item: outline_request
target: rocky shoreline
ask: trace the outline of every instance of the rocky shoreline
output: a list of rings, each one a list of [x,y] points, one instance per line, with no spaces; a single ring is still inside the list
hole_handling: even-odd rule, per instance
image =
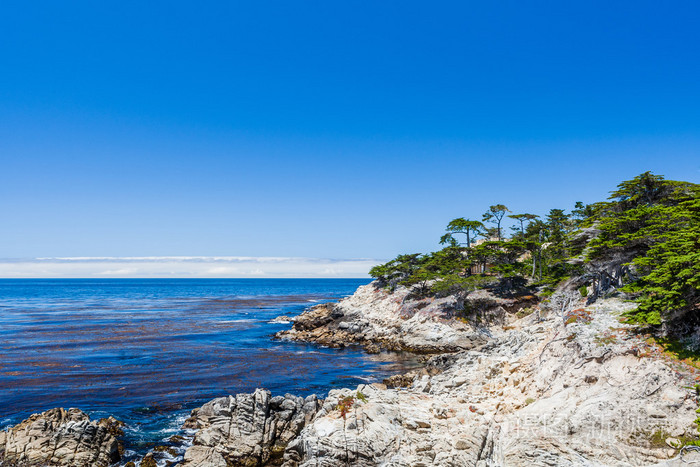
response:
[[[191,417],[185,422],[185,427],[197,430],[192,446],[185,452],[183,466],[228,465],[256,466],[261,465],[281,465],[284,460],[292,457],[285,452],[287,445],[298,436],[304,427],[308,425],[319,410],[322,402],[314,394],[305,398],[289,395],[272,397],[268,390],[259,389],[251,394],[242,394],[214,399],[198,409],[193,410]]]
[[[518,310],[536,304],[536,297],[529,295],[513,299],[498,298],[482,290],[477,291],[462,300],[454,296],[420,299],[412,297],[408,289],[400,288],[390,293],[372,284],[358,288],[355,294],[335,303],[328,303],[315,306],[293,319],[293,329],[277,333],[276,338],[308,342],[337,348],[352,344],[360,345],[372,354],[381,350],[406,351],[421,354],[434,354],[454,352],[475,348],[486,343],[490,337],[490,327],[504,322],[508,310]],[[463,313],[464,308],[474,310],[474,314]],[[481,325],[477,318],[487,324]]]
[[[464,297],[417,299],[404,287],[390,293],[371,284],[337,303],[316,305],[294,319],[292,329],[278,333],[277,338],[311,342],[332,347],[363,345],[367,351],[400,350],[425,354],[425,368],[375,384],[331,391],[325,400],[290,395],[273,397],[265,390],[214,399],[193,412],[184,427],[194,432],[190,443],[181,442],[184,456],[146,456],[140,466],[174,465],[211,467],[281,465],[286,467],[375,466],[470,466],[569,465],[669,466],[682,465],[678,450],[685,441],[697,438],[695,377],[692,369],[659,355],[634,329],[619,320],[621,314],[635,305],[611,297],[587,306],[573,288],[565,285],[543,304],[531,295],[502,298],[480,289]],[[109,465],[120,460],[119,425],[114,419],[91,421],[79,410],[51,409],[0,433],[0,465]]]
[[[109,465],[119,460],[124,451],[118,439],[124,433],[121,429],[122,423],[111,417],[91,422],[88,415],[77,409],[69,409],[55,408],[39,414],[35,414],[22,422],[4,431],[0,431],[0,465],[6,466],[41,465]]]

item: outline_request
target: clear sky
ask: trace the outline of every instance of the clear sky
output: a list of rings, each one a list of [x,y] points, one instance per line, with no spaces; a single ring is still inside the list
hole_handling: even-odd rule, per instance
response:
[[[700,3],[644,1],[616,2],[456,2],[366,1],[147,2],[123,1],[3,1],[0,17],[0,255],[0,276],[22,275],[11,264],[42,257],[291,257],[339,259],[388,259],[401,252],[433,251],[447,221],[460,216],[478,219],[490,204],[504,203],[514,212],[546,213],[551,207],[570,209],[577,200],[592,202],[602,199],[620,182],[647,170],[673,178],[700,183]],[[346,268],[334,274],[362,274]]]

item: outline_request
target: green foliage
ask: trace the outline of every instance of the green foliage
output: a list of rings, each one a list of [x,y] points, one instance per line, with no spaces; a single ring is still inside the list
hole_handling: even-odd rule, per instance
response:
[[[653,318],[671,311],[697,312],[700,307],[700,239],[700,187],[695,186],[693,198],[680,202],[675,208],[665,207],[660,209],[660,217],[651,230],[656,241],[651,245],[645,255],[634,259],[640,271],[647,274],[640,280],[644,292],[638,312]]]
[[[446,228],[447,233],[441,237],[440,242],[442,244],[448,244],[451,246],[455,247],[459,245],[457,241],[454,237],[454,234],[461,233],[466,235],[467,247],[471,247],[471,240],[475,238],[482,233],[484,226],[481,222],[469,220],[464,218],[456,218],[449,222]]]
[[[404,281],[418,270],[423,260],[422,255],[418,254],[406,254],[397,256],[395,259],[384,264],[373,267],[369,272],[370,275],[378,280],[381,285],[391,290]]]
[[[445,296],[471,292],[476,290],[495,287],[499,281],[497,277],[484,275],[471,275],[466,277],[455,274],[451,274],[442,277],[431,285],[430,291],[437,296]]]
[[[580,295],[585,298],[588,294],[588,291],[587,286],[584,285],[580,287],[579,290]]]
[[[499,204],[490,206],[488,211],[482,215],[482,222],[490,222],[496,225],[496,229],[499,242],[502,240],[501,229],[501,223],[503,218],[507,212],[511,212],[504,204]]]
[[[449,246],[438,251],[425,255],[401,255],[388,263],[371,268],[370,275],[378,279],[380,285],[392,290],[398,285],[409,286],[415,286],[415,292],[420,296],[428,295],[431,291],[431,285],[437,280],[444,280],[448,278],[459,278],[469,275],[472,263],[467,254],[467,249],[456,246]]]
[[[599,203],[595,218],[601,235],[590,242],[589,260],[611,260],[618,258],[635,266],[637,279],[626,285],[624,290],[640,295],[640,307],[631,314],[632,321],[646,324],[657,325],[672,317],[678,318],[700,309],[700,202],[700,185],[683,182],[669,181],[648,172],[620,184],[611,196],[612,202]]]
[[[595,214],[595,210],[593,205],[584,205],[581,201],[577,201],[574,208],[571,213],[570,218],[571,222],[576,228],[588,225],[590,221]]]
[[[560,283],[573,277],[582,275],[584,272],[583,266],[579,264],[571,264],[563,261],[553,261],[547,264],[546,272],[537,283],[538,285],[555,286]]]
[[[623,290],[638,298],[640,305],[631,315],[630,321],[655,325],[671,320],[684,320],[700,326],[700,197],[700,185],[667,180],[647,171],[631,180],[621,182],[606,201],[587,205],[577,202],[570,214],[562,209],[551,209],[543,219],[528,213],[507,215],[518,223],[510,240],[503,238],[501,224],[509,210],[505,205],[497,204],[489,207],[482,220],[494,227],[487,227],[481,222],[459,217],[449,222],[440,241],[444,248],[433,253],[401,255],[385,264],[374,267],[370,272],[382,286],[392,290],[399,285],[411,287],[420,296],[462,293],[481,288],[513,287],[529,277],[532,283],[543,286],[545,295],[563,280],[585,274],[583,259],[593,271],[612,265],[629,266]],[[479,234],[491,240],[473,242]],[[584,286],[579,289],[582,297],[589,295]]]
[[[524,222],[530,222],[538,218],[539,216],[533,214],[526,213],[520,214],[510,215],[506,217],[516,220],[520,223],[520,232],[523,237],[524,235]]]
[[[657,203],[667,197],[673,191],[671,186],[674,182],[666,181],[663,176],[655,175],[648,171],[637,176],[631,180],[621,182],[618,186],[618,189],[612,192],[609,199],[614,199],[623,211],[635,206],[644,205],[651,205]]]

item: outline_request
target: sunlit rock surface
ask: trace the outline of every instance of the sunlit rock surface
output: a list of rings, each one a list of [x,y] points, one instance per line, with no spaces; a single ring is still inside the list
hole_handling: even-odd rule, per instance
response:
[[[418,376],[408,389],[388,389],[378,384],[331,392],[317,416],[287,448],[286,467],[356,465],[426,466],[615,465],[622,466],[681,465],[674,447],[680,438],[696,436],[696,402],[691,375],[649,351],[644,340],[618,321],[621,313],[633,306],[612,298],[584,308],[582,303],[570,302],[520,319],[510,318],[506,326],[492,326],[490,342],[476,349],[434,357],[432,363],[443,370],[440,374]],[[353,402],[349,410],[339,410],[349,399]]]
[[[455,310],[462,307],[457,304],[454,296],[435,299],[431,298],[420,300],[411,299],[408,288],[399,287],[392,294],[371,284],[359,287],[356,293],[338,302],[315,306],[294,319],[293,329],[277,333],[277,338],[312,342],[332,347],[341,347],[352,344],[362,345],[371,352],[382,349],[429,353],[451,352],[474,348],[487,342],[490,334],[487,328],[455,319]],[[493,321],[501,320],[505,314],[504,307],[512,305],[511,301],[500,299],[489,295],[481,297],[477,292],[471,299],[479,302],[482,313]]]
[[[289,395],[272,397],[269,391],[260,389],[251,394],[242,394],[214,399],[193,412],[192,416],[186,423],[187,427],[199,430],[195,436],[192,446],[185,453],[183,466],[212,466],[244,465],[248,466],[269,465],[280,465],[285,447],[310,421],[320,408],[320,401],[313,395],[305,398]]]
[[[19,424],[0,433],[0,466],[107,466],[119,460],[120,456],[120,446],[116,436],[120,433],[120,423],[112,418],[92,422],[87,415],[78,409],[65,410],[61,408],[55,408],[42,413],[33,415]]]

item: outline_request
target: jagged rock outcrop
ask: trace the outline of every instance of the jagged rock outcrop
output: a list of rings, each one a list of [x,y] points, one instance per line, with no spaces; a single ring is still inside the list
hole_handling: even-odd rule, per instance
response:
[[[406,391],[388,390],[379,385],[361,385],[354,391],[346,389],[331,392],[316,420],[299,438],[290,443],[285,454],[285,467],[310,466],[328,467],[343,465],[366,467],[381,465],[410,466],[438,465],[443,466],[468,466],[477,464],[484,452],[483,446],[489,436],[488,426],[473,421],[478,415],[469,411],[457,413],[451,408],[435,403],[430,395],[419,391]],[[349,398],[354,402],[344,418],[338,408],[340,402]],[[358,391],[365,401],[357,397]]]
[[[269,466],[282,464],[282,456],[287,444],[299,434],[321,407],[321,401],[312,395],[305,398],[289,395],[272,397],[270,391],[259,389],[251,394],[242,394],[214,399],[193,412],[184,427],[199,430],[195,435],[192,446],[185,451],[183,466],[190,467]]]
[[[297,319],[291,337],[321,342],[320,338],[335,333],[348,342],[404,348],[420,343],[422,349],[450,351],[427,357],[424,368],[386,381],[393,387],[375,384],[331,391],[325,401],[288,395],[273,397],[267,390],[216,399],[195,410],[184,427],[196,430],[193,443],[184,454],[184,467],[278,466],[293,467],[377,466],[624,466],[676,467],[700,458],[700,452],[679,451],[683,442],[697,438],[696,415],[698,400],[693,387],[700,372],[664,355],[620,317],[636,305],[612,297],[590,304],[577,291],[578,284],[570,281],[530,314],[519,308],[535,305],[532,299],[499,300],[483,290],[473,294],[467,306],[444,300],[409,300],[403,290],[396,295],[368,286],[334,306],[315,307]],[[109,419],[91,423],[81,411],[53,409],[0,434],[0,460],[4,454],[7,465],[107,465],[114,450]],[[481,306],[493,319],[478,325],[467,320],[445,319],[453,309],[471,309]]]
[[[5,431],[0,432],[0,466],[90,466],[107,466],[119,460],[121,448],[118,438],[122,433],[120,428],[123,424],[112,417],[91,422],[88,415],[77,409],[54,408],[45,412],[34,415]]]
[[[565,312],[534,313],[493,331],[491,340],[477,349],[433,357],[427,366],[442,369],[440,373],[418,375],[408,389],[398,390],[375,384],[330,392],[320,412],[285,451],[285,467],[328,467],[340,465],[368,466],[379,465],[404,466],[610,466],[679,465],[677,440],[696,436],[695,409],[699,406],[692,388],[692,375],[650,351],[643,339],[619,321],[620,314],[634,305],[610,298],[585,308],[567,307]]]
[[[277,338],[313,342],[331,347],[341,347],[351,344],[363,345],[370,352],[376,352],[381,349],[394,350],[404,350],[419,353],[432,353],[453,352],[476,347],[487,342],[489,329],[475,320],[468,320],[469,316],[478,313],[484,322],[500,322],[505,318],[506,308],[517,306],[517,300],[499,299],[482,290],[470,295],[465,299],[452,296],[437,298],[416,299],[411,297],[409,288],[399,287],[392,294],[371,284],[359,288],[355,294],[336,303],[321,304],[311,308],[295,318],[292,330],[277,333]],[[458,316],[465,319],[453,319]]]

